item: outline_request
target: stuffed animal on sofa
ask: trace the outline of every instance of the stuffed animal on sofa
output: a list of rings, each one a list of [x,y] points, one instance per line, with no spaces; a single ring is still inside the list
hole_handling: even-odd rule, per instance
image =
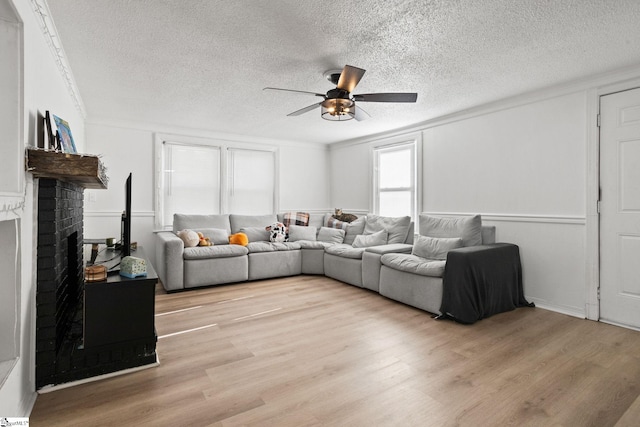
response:
[[[197,232],[198,238],[199,236],[199,241],[198,246],[212,246],[212,242],[211,242],[209,237],[205,237],[202,232]]]
[[[229,243],[232,244],[238,245],[245,246],[249,243],[248,237],[245,233],[239,232],[240,233],[236,233],[229,236]]]
[[[289,239],[287,228],[284,224],[280,222],[276,222],[264,228],[269,232],[270,242],[275,242],[279,243],[288,241],[288,237]]]
[[[185,247],[194,247],[198,245],[200,239],[198,235],[195,231],[187,229],[176,232],[176,235],[182,239]]]

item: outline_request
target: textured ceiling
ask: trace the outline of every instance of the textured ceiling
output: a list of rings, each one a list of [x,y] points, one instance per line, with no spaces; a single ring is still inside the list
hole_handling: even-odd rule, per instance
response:
[[[400,128],[499,99],[640,63],[640,1],[636,0],[420,0],[398,1],[366,0],[351,1],[249,0],[47,0],[90,120],[108,120],[142,122],[291,141],[331,143]],[[365,121],[329,122],[321,119],[319,109],[294,118],[285,115],[319,100],[311,95],[262,91],[269,86],[324,93],[333,87],[322,75],[328,69],[342,68],[346,63],[368,70],[354,93],[405,91],[418,93],[417,104],[359,103],[373,117]]]

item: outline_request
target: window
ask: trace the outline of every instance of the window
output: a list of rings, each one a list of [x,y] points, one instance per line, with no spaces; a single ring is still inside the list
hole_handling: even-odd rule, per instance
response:
[[[374,155],[374,205],[373,212],[379,215],[395,217],[408,215],[415,219],[417,215],[416,189],[417,185],[416,170],[416,139],[411,141],[375,147],[373,151]]]
[[[160,228],[168,228],[172,225],[174,213],[197,214],[218,214],[221,210],[220,195],[221,183],[220,179],[221,163],[219,147],[178,143],[164,141],[162,149],[161,201],[160,206],[161,212],[161,221]]]
[[[171,230],[175,213],[192,214],[219,214],[223,213],[246,214],[269,214],[277,211],[277,149],[272,147],[242,148],[228,145],[243,145],[239,143],[193,137],[155,134],[156,158],[155,164],[156,182],[155,228],[159,230]]]
[[[229,174],[228,203],[229,212],[237,214],[266,214],[275,212],[275,151],[229,148],[228,153]]]

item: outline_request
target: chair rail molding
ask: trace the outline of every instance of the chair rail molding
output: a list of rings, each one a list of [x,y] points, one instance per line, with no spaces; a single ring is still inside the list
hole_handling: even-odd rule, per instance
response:
[[[586,216],[580,216],[547,215],[533,214],[508,214],[486,213],[480,213],[483,220],[497,222],[517,222],[540,223],[568,224],[575,225],[586,225]],[[422,212],[420,213],[435,216],[472,216],[479,213],[446,212]]]

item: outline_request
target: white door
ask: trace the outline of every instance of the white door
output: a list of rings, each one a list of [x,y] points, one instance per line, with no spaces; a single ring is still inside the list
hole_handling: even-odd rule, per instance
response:
[[[640,329],[640,88],[626,91],[601,97],[600,102],[601,123],[600,134],[600,185],[601,189],[600,224],[600,314],[601,320]]]

